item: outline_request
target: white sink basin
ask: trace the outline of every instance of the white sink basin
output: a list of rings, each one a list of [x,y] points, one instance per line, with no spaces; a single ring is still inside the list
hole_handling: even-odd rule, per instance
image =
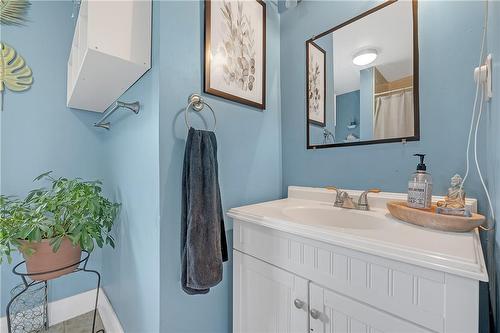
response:
[[[314,226],[354,229],[376,229],[382,227],[383,220],[377,217],[378,216],[369,215],[365,212],[325,206],[318,206],[316,207],[288,207],[283,209],[283,214],[290,218],[294,222],[302,224]]]
[[[369,199],[371,211],[361,211],[334,207],[335,193],[324,189],[289,187],[289,198],[230,209],[228,215],[240,223],[250,223],[323,242],[409,263],[484,281],[488,280],[477,230],[466,233],[455,233],[438,231],[424,228],[399,221],[391,216],[385,206],[389,200],[406,200],[406,194],[388,193],[372,194]],[[253,230],[249,230],[237,236],[248,242],[254,237]],[[475,211],[477,206],[476,199],[467,199],[466,203],[471,210]],[[362,191],[347,190],[356,201]],[[433,197],[433,201],[443,200],[443,197]]]

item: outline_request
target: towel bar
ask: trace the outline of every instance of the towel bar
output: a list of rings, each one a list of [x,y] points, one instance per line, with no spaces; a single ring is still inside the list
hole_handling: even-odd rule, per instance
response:
[[[138,101],[130,103],[123,102],[119,101],[117,101],[111,110],[110,110],[96,123],[93,125],[96,127],[104,128],[105,129],[110,130],[111,126],[111,122],[105,122],[112,114],[120,108],[126,108],[135,113],[136,114],[138,114],[140,109],[140,105]]]

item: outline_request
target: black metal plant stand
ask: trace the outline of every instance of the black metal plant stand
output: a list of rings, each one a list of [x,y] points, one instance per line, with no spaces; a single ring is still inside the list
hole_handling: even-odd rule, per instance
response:
[[[87,269],[87,265],[90,254],[89,252],[83,250],[83,259],[76,263],[54,270],[30,274],[25,271],[21,273],[20,267],[24,265],[25,267],[25,261],[20,262],[13,268],[12,272],[16,275],[20,276],[23,282],[23,289],[14,296],[12,298],[7,305],[6,311],[8,328],[8,333],[18,333],[12,331],[11,307],[15,301],[31,288],[43,284],[44,291],[43,311],[44,321],[43,325],[47,331],[49,327],[48,308],[48,285],[47,280],[37,281],[32,280],[31,277],[35,277],[40,275],[58,272],[77,265],[74,271],[66,274],[72,274],[78,272],[85,272],[95,274],[97,277],[97,284],[96,295],[93,314],[92,333],[104,333],[104,330],[95,331],[95,327],[96,321],[98,300],[99,294],[101,277],[98,271]]]

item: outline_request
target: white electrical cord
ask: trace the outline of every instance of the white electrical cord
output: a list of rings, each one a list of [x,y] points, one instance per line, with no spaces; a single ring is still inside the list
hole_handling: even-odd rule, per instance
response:
[[[474,126],[475,117],[475,113],[477,106],[477,102],[479,94],[479,90],[480,84],[479,79],[476,86],[475,100],[474,98],[473,110],[468,138],[466,153],[466,170],[465,175],[461,183],[460,187],[461,191],[465,182],[466,181],[469,174],[470,164],[470,158],[469,160],[471,140]]]
[[[474,140],[474,152],[475,162],[479,177],[484,190],[486,194],[491,214],[491,217],[494,222],[495,219],[494,210],[489,192],[483,178],[481,170],[479,165],[477,151],[477,140],[478,130],[480,122],[483,109],[484,101],[484,83],[481,90],[481,99],[479,111],[475,129]],[[481,227],[484,230],[491,230],[491,228]]]
[[[480,81],[478,80],[476,85],[476,89],[472,115],[470,128],[469,132],[468,139],[466,154],[466,172],[461,184],[461,190],[468,176],[470,168],[470,161],[469,156],[472,134],[474,126],[475,114],[476,111],[479,92],[480,85]],[[483,64],[484,49],[487,32],[488,8],[488,0],[485,0],[485,15],[484,19],[482,39],[480,51],[479,63],[479,67]]]
[[[479,165],[477,154],[477,135],[483,109],[484,99],[484,85],[482,85],[479,77],[478,77],[474,102],[471,122],[468,139],[466,155],[466,173],[460,186],[461,190],[469,174],[470,166],[470,158],[469,160],[470,146],[472,137],[472,133],[474,126],[475,116],[479,94],[479,89],[481,85],[481,97],[478,118],[475,124],[474,139],[474,151],[475,163],[482,185],[487,197],[492,219],[493,221],[495,220],[493,207],[490,195],[482,175]],[[485,10],[482,39],[480,52],[479,69],[483,63],[484,49],[487,32],[488,18],[488,0],[485,0]],[[481,226],[481,229],[486,230],[490,230],[492,229]]]

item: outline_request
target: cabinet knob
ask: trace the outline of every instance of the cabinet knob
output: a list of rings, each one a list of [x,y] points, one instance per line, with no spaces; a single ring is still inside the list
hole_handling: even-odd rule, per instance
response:
[[[320,318],[321,312],[315,309],[311,309],[310,312],[311,317],[316,320]]]
[[[305,302],[299,299],[295,299],[294,302],[295,307],[298,309],[302,309],[304,307],[305,303]]]

